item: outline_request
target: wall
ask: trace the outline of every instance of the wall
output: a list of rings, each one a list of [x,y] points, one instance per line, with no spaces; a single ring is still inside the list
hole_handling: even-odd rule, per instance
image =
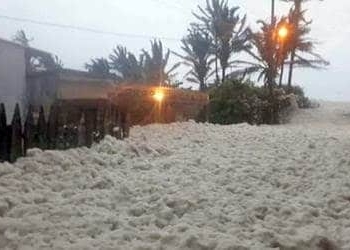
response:
[[[114,90],[115,85],[108,81],[98,80],[85,80],[87,79],[81,80],[61,80],[60,78],[57,93],[57,99],[61,100],[84,99],[108,99],[108,93]]]
[[[26,93],[25,95],[26,87],[26,75],[25,56],[25,52],[24,48],[6,41],[0,40],[0,102],[3,102],[5,105],[7,116],[7,123],[10,123],[12,119],[12,116],[16,103],[20,104],[22,115],[25,111]]]
[[[112,102],[118,106],[120,110],[123,110],[129,113],[131,124],[136,125],[143,125],[156,122],[161,123],[168,123],[178,121],[195,120],[209,102],[209,96],[205,93],[197,91],[186,90],[177,88],[155,87],[150,86],[125,84],[119,86],[110,94]],[[163,93],[163,99],[161,103],[157,102],[153,97],[156,92],[160,92]]]
[[[77,100],[78,105],[81,100],[108,100],[108,93],[114,89],[114,80],[97,78],[90,73],[66,69],[62,69],[58,71],[34,72],[27,75],[28,87],[29,103],[34,107],[34,114],[38,113],[40,105],[44,107],[45,115],[47,115],[52,104],[64,100]]]
[[[40,110],[40,106],[43,106],[46,118],[50,110],[51,105],[56,101],[57,91],[57,86],[58,78],[55,73],[42,72],[40,73],[32,73],[27,76],[27,82],[28,86],[27,90],[28,96],[28,103],[32,105],[34,113],[34,116],[36,116]]]

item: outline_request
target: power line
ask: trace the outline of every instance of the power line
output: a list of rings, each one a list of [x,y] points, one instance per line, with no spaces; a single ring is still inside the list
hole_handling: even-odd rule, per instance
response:
[[[189,10],[176,4],[160,0],[154,0],[152,1],[157,2],[164,5],[165,6],[167,6],[171,8],[175,8],[182,11],[183,14],[183,11],[187,11]]]
[[[180,41],[181,39],[171,37],[155,36],[144,35],[128,33],[121,33],[117,32],[107,31],[96,29],[80,26],[71,25],[48,22],[40,21],[32,19],[14,17],[12,16],[0,15],[0,18],[18,22],[29,23],[38,25],[49,26],[58,28],[74,30],[88,32],[92,33],[109,35],[121,37],[135,38],[150,39],[158,39],[172,41]]]

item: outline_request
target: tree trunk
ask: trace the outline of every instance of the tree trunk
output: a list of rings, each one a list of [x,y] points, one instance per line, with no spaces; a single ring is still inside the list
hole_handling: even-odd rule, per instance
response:
[[[271,77],[271,75],[268,79],[267,86],[268,84],[269,93],[272,97],[273,91],[273,81]]]
[[[218,58],[216,54],[215,65],[216,70],[215,68],[216,74],[216,85],[218,85],[220,81],[219,77],[218,68]]]
[[[279,83],[279,87],[282,87],[283,76],[284,72],[284,60],[281,66],[281,69]]]
[[[199,91],[203,91],[205,89],[203,87],[204,85],[202,81],[200,81],[199,86]]]
[[[220,80],[219,78],[218,67],[218,46],[217,37],[215,37],[215,68],[216,80],[216,84],[217,86]]]
[[[222,69],[222,80],[221,80],[223,84],[225,82],[226,78],[226,67],[223,66]]]
[[[301,12],[301,0],[295,0],[295,14],[293,22],[296,31],[298,31]],[[292,85],[292,81],[294,65],[295,60],[296,48],[294,47],[291,53],[291,60],[289,69],[288,84],[288,88],[290,92],[290,90]],[[298,38],[297,36],[295,42],[297,42]]]
[[[295,53],[295,49],[293,49],[291,53],[291,60],[289,68],[288,84],[288,89],[290,89],[292,85],[292,81],[293,73],[294,65]]]

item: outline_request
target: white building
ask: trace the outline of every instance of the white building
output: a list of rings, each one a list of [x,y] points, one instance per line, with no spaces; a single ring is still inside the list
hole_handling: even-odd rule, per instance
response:
[[[16,103],[19,103],[22,113],[24,109],[26,101],[26,48],[23,47],[15,43],[0,39],[0,103],[4,103],[6,108],[7,120],[8,124],[12,118],[12,114],[14,110]]]
[[[50,68],[40,68],[41,62],[45,62],[46,65],[54,65],[53,58],[50,53],[28,47],[25,47],[13,42],[2,39],[0,39],[0,104],[4,102],[7,116],[7,123],[11,123],[13,112],[17,103],[19,104],[22,115],[27,111],[29,101],[28,76],[33,72],[33,65],[36,65],[34,70],[41,70],[50,71]]]

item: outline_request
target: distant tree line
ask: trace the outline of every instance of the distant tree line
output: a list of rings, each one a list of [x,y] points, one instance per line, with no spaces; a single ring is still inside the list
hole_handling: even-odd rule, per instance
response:
[[[292,86],[293,71],[295,67],[309,67],[318,69],[329,64],[320,55],[314,52],[314,42],[309,38],[311,21],[306,19],[306,10],[301,9],[303,0],[290,0],[293,4],[288,14],[279,18],[273,16],[271,24],[259,19],[260,30],[254,32],[246,23],[246,15],[242,16],[238,14],[239,7],[229,5],[227,0],[208,0],[205,7],[198,6],[199,13],[193,13],[199,22],[191,24],[187,35],[182,41],[183,54],[178,55],[183,59],[183,63],[191,67],[187,75],[187,81],[199,83],[201,90],[207,88],[212,81],[211,77],[214,73],[215,85],[224,83],[228,77],[235,78],[257,74],[258,80],[262,80],[270,90],[277,86],[276,78],[280,77],[279,85],[282,85],[284,66],[289,64],[288,87]],[[277,33],[281,26],[288,30],[285,38],[282,42]],[[239,53],[248,54],[252,60],[238,60]],[[227,73],[229,67],[231,72]]]
[[[181,64],[178,63],[169,68],[167,67],[170,55],[170,50],[165,50],[161,41],[153,40],[151,43],[151,51],[142,50],[140,57],[135,56],[132,52],[128,51],[126,47],[119,45],[115,48],[109,56],[109,58],[96,58],[85,64],[85,68],[90,72],[105,75],[114,74],[118,80],[127,83],[133,83],[170,86],[178,83],[174,79],[174,70]]]
[[[258,81],[263,81],[265,86],[272,91],[275,87],[282,85],[284,70],[285,66],[289,66],[287,86],[292,89],[293,72],[295,67],[308,67],[318,69],[322,68],[328,64],[320,55],[314,52],[315,44],[309,37],[311,29],[311,20],[306,19],[306,11],[302,7],[302,3],[308,0],[281,0],[294,3],[288,13],[280,17],[273,17],[271,23],[260,20],[258,22],[260,29],[254,32],[247,24],[247,16],[238,14],[240,7],[229,5],[227,0],[206,0],[206,6],[198,6],[198,11],[193,13],[197,21],[190,24],[187,35],[181,40],[182,53],[172,52],[181,59],[181,63],[190,69],[185,76],[185,80],[199,85],[199,90],[204,91],[210,86],[217,86],[225,82],[228,78],[233,79],[248,77],[256,75]],[[97,58],[86,64],[86,68],[90,71],[104,74],[114,72],[125,82],[153,83],[171,83],[174,70],[180,65],[178,63],[166,71],[170,50],[164,51],[161,41],[151,41],[151,53],[144,50],[138,58],[122,46],[118,46],[108,58]],[[277,31],[282,27],[286,28],[288,33],[282,42]],[[242,54],[248,55],[249,60],[240,60]]]
[[[143,49],[140,55],[136,56],[125,47],[118,45],[107,58],[102,57],[93,59],[84,66],[90,72],[108,76],[112,74],[120,81],[128,83],[135,83],[156,85],[177,86],[182,84],[175,80],[175,71],[181,63],[189,68],[184,78],[187,82],[199,84],[199,90],[204,91],[211,86],[218,86],[222,84],[228,79],[241,79],[257,75],[257,80],[262,82],[271,92],[276,87],[282,86],[285,67],[288,66],[288,76],[287,87],[292,90],[294,68],[299,67],[306,67],[320,69],[329,64],[319,54],[315,53],[315,43],[309,38],[312,21],[307,19],[306,15],[307,11],[302,6],[307,0],[280,0],[286,2],[293,2],[289,12],[282,16],[278,17],[273,16],[270,23],[262,20],[257,21],[260,27],[256,32],[247,23],[247,15],[240,15],[238,6],[230,6],[227,0],[206,0],[206,6],[198,6],[198,11],[192,13],[197,21],[190,24],[187,35],[181,41],[181,52],[172,52],[165,48],[160,40],[152,40],[150,51]],[[50,62],[40,59],[32,62],[34,69],[49,63],[54,63],[58,68],[64,67],[58,57],[52,57]],[[13,40],[28,48],[33,38],[28,38],[22,29],[15,36]],[[172,66],[168,66],[171,53],[178,56],[182,61]],[[288,32],[282,40],[278,32],[283,26]],[[249,59],[241,60],[241,55]]]

